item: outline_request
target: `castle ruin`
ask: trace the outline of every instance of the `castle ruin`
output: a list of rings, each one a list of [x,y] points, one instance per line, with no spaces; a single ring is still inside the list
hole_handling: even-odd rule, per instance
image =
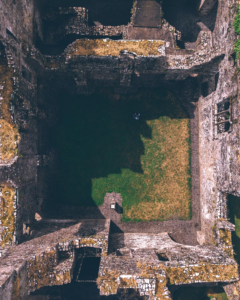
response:
[[[35,298],[31,293],[47,286],[59,286],[77,282],[94,282],[100,297],[116,295],[122,290],[133,289],[136,293],[135,299],[171,299],[171,291],[183,285],[202,286],[222,286],[230,300],[240,299],[239,267],[234,258],[231,233],[236,227],[229,221],[228,208],[228,195],[240,196],[240,182],[239,178],[240,156],[239,116],[240,112],[238,60],[234,51],[235,34],[233,24],[239,2],[235,0],[168,1],[129,0],[119,1],[90,1],[0,0],[0,188],[0,300],[35,299],[50,299],[43,297]],[[163,86],[174,92],[189,115],[191,135],[192,220],[176,220],[127,223],[121,222],[122,204],[122,195],[116,192],[106,193],[103,205],[96,207],[53,207],[48,205],[51,195],[51,180],[56,174],[56,154],[49,146],[48,127],[57,120],[58,93],[63,90],[70,95],[91,95],[101,87],[110,88],[117,94],[132,94],[144,88],[155,88]],[[98,263],[97,276],[86,276],[80,271],[89,266],[93,269]],[[59,294],[52,299],[68,299]]]

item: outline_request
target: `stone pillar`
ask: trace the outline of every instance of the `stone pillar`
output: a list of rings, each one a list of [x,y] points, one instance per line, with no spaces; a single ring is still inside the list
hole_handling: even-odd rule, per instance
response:
[[[207,15],[211,10],[215,4],[217,0],[201,0],[200,7],[199,5],[198,11],[199,15]]]
[[[226,293],[229,300],[238,300],[240,299],[239,294],[239,284],[240,283],[237,282],[233,283],[223,286],[223,288],[225,292]]]

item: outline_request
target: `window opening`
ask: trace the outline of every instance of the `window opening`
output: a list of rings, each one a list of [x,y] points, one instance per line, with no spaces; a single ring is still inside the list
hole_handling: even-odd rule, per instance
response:
[[[169,260],[166,254],[164,253],[157,253],[158,259],[161,261],[169,261]]]
[[[214,120],[215,130],[217,134],[218,134],[231,131],[232,120],[231,119],[231,105],[229,100],[224,100],[216,105],[215,113],[214,116]]]

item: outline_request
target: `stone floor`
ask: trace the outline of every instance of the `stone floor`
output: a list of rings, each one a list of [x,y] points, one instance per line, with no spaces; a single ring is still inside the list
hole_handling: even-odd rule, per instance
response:
[[[140,0],[142,1],[137,1],[136,13],[135,17],[133,21],[133,26],[136,27],[143,27],[158,28],[161,24],[161,8],[160,4],[156,1],[146,0]]]

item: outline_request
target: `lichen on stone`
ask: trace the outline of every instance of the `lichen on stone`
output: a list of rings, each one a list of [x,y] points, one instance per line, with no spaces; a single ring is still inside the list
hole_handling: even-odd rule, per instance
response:
[[[142,56],[155,55],[159,56],[161,55],[158,50],[158,48],[164,45],[164,41],[155,40],[138,40],[134,41],[118,40],[117,41],[113,40],[105,40],[99,39],[97,40],[78,40],[69,46],[66,50],[65,54],[68,59],[73,58],[77,56],[119,56],[122,51],[126,51],[134,53],[137,55],[144,55]]]
[[[118,285],[119,285],[117,280],[120,275],[120,272],[107,270],[104,270],[103,274],[97,278],[97,284],[100,289],[100,290],[104,295],[108,295],[115,294],[117,293]]]
[[[0,163],[5,164],[9,163],[13,158],[17,156],[17,146],[20,140],[20,136],[17,128],[15,123],[14,123],[12,118],[12,114],[10,110],[11,106],[10,102],[14,93],[14,86],[13,79],[14,73],[12,68],[8,66],[7,60],[2,53],[0,56],[0,72],[1,76],[0,81],[0,117],[1,115],[0,124]]]
[[[1,226],[3,227],[3,231],[1,233],[1,239],[0,244],[3,248],[6,245],[13,244],[14,234],[16,230],[16,217],[15,213],[16,209],[15,207],[16,201],[16,189],[13,187],[8,183],[4,184],[3,183],[0,187],[1,191],[0,196],[0,216]]]

